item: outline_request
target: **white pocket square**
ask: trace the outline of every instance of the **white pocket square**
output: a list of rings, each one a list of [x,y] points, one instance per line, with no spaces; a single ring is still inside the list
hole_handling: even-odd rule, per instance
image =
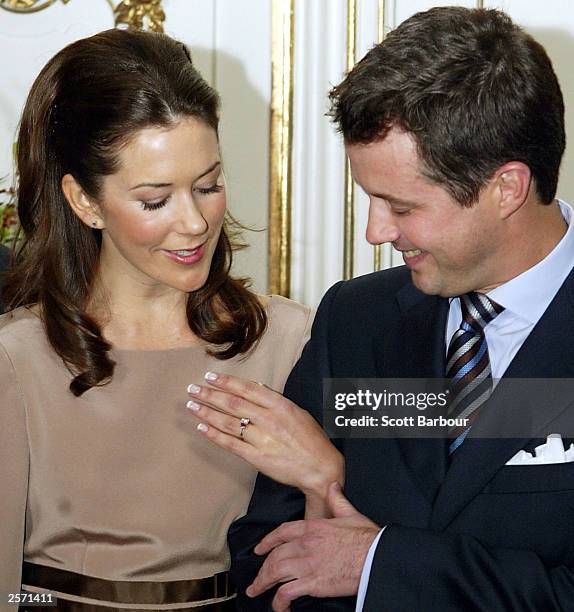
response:
[[[550,464],[574,462],[574,443],[570,445],[569,449],[565,449],[562,439],[560,434],[550,434],[545,443],[535,448],[534,455],[527,451],[521,450],[506,463],[507,466],[518,465],[531,465]]]

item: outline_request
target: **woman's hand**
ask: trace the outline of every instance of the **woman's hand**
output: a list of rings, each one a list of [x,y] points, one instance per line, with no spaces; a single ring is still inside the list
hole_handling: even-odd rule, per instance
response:
[[[234,453],[274,480],[301,489],[316,510],[313,514],[319,513],[319,500],[325,500],[330,483],[336,481],[343,487],[344,475],[344,460],[342,454],[336,449],[320,426],[310,414],[276,392],[259,383],[244,380],[230,375],[207,372],[205,379],[209,386],[189,385],[188,390],[193,399],[187,405],[201,421],[197,429],[217,445]]]

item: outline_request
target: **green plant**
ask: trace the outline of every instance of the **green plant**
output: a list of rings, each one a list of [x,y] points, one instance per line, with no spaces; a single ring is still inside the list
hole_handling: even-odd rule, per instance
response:
[[[15,202],[15,191],[12,187],[5,189],[0,189],[0,243],[10,246],[15,236],[18,225],[18,219]]]

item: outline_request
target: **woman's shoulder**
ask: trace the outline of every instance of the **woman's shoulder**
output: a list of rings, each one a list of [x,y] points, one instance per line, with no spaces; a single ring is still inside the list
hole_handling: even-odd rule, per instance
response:
[[[263,380],[266,371],[271,378],[265,383],[272,388],[281,391],[289,373],[299,357],[304,346],[309,338],[313,316],[313,309],[284,297],[277,295],[266,296],[258,295],[258,298],[265,309],[267,316],[267,324],[264,332],[248,356],[250,358],[245,362],[255,369],[251,371],[242,371],[237,374],[245,378]]]
[[[266,304],[266,309],[270,320],[270,324],[278,325],[285,328],[307,327],[313,317],[314,312],[312,308],[290,299],[279,295],[271,295],[262,297]]]
[[[290,347],[298,354],[309,337],[314,314],[314,310],[309,307],[279,295],[272,295],[262,297],[268,317],[268,325],[264,335],[266,340],[288,352]]]
[[[15,351],[23,349],[28,349],[38,341],[45,342],[45,335],[42,322],[40,316],[33,308],[25,307],[19,307],[0,316],[0,344],[9,352]]]
[[[296,301],[277,294],[272,294],[270,295],[259,296],[265,305],[267,309],[288,314],[301,313],[302,316],[307,316],[314,311],[312,308],[308,306]]]

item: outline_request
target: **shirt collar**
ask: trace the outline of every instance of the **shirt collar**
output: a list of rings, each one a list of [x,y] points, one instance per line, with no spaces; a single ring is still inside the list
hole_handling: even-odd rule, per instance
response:
[[[537,323],[567,277],[574,261],[574,224],[572,220],[574,212],[569,204],[561,200],[557,200],[561,212],[568,226],[567,231],[560,241],[548,255],[536,265],[491,291],[488,296],[506,309],[534,324]],[[533,287],[536,293],[533,300]]]

